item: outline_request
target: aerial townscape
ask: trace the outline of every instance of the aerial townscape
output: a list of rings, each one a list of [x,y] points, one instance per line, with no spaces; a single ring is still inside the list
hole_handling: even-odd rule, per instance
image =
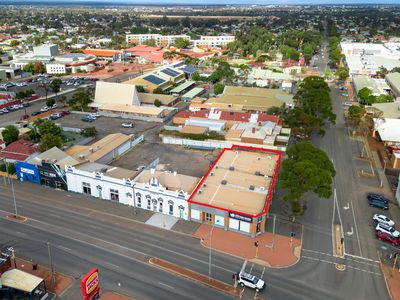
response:
[[[400,2],[393,0],[312,1],[304,0],[271,1],[267,0],[147,1],[123,0],[0,0],[0,300],[95,300],[189,299],[198,300],[242,299],[305,300],[355,299],[400,300]]]

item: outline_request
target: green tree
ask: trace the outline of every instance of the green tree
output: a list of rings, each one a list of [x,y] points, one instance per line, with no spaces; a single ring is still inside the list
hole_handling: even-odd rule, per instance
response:
[[[324,73],[325,78],[330,78],[331,74],[331,71],[329,67],[325,69],[325,75]]]
[[[175,47],[182,49],[186,49],[189,45],[189,41],[187,39],[181,38],[177,38],[175,41]]]
[[[153,94],[164,94],[164,93],[161,87],[158,87],[153,90]]]
[[[49,107],[51,107],[55,104],[55,100],[52,98],[51,98],[46,101],[46,105]]]
[[[359,89],[358,95],[357,95],[360,100],[360,103],[364,105],[371,101],[372,92],[373,94],[372,90],[367,87],[365,87],[360,90]]]
[[[49,85],[49,89],[54,93],[56,94],[56,99],[57,97],[57,95],[61,88],[61,86],[62,82],[60,78],[56,78],[52,80]]]
[[[159,99],[155,99],[154,104],[156,107],[160,107],[162,104],[162,103]]]
[[[41,62],[36,62],[34,63],[33,72],[35,74],[42,74],[46,72],[46,69],[43,63]]]
[[[84,89],[78,89],[78,91],[74,94],[69,102],[69,104],[73,109],[78,110],[84,111],[88,106],[88,104],[92,102],[89,96],[85,91]]]
[[[23,68],[23,71],[26,72],[34,74],[34,63],[32,62],[27,63]]]
[[[361,123],[366,112],[365,113],[365,109],[359,106],[354,106],[354,105],[350,107],[349,106],[348,115],[349,120],[353,125],[358,127]]]
[[[224,90],[225,86],[224,84],[220,83],[216,83],[214,86],[214,93],[217,95],[222,94]]]
[[[92,127],[88,127],[84,129],[81,131],[81,135],[85,137],[92,137],[96,136],[97,132],[96,127],[94,126]]]
[[[7,169],[7,173],[11,175],[15,174],[16,172],[15,164],[8,164]]]
[[[61,136],[62,131],[60,127],[56,125],[53,121],[48,120],[44,120],[38,121],[37,123],[35,120],[34,125],[38,129],[38,133],[42,136],[46,135],[47,134],[51,134],[57,136]]]
[[[156,42],[155,39],[150,39],[145,41],[144,40],[143,44],[149,46],[156,46]]]
[[[4,141],[7,145],[17,140],[19,136],[19,131],[17,127],[13,125],[9,125],[5,127],[5,128],[2,132],[3,139]]]
[[[336,70],[335,75],[336,76],[341,80],[344,81],[349,77],[349,72],[348,68],[344,67],[340,67]]]
[[[305,78],[303,82],[299,85],[299,89],[294,97],[295,103],[295,108],[287,112],[283,117],[287,125],[292,128],[294,133],[300,133],[309,137],[313,132],[317,132],[322,135],[325,133],[324,128],[325,122],[328,121],[334,124],[337,116],[332,112],[332,102],[329,93],[331,90],[323,78],[316,76],[310,76]]]
[[[13,40],[10,42],[10,46],[13,47],[15,47],[19,45],[20,44],[19,41],[15,40]]]
[[[142,93],[146,92],[145,91],[145,88],[143,86],[137,85],[136,88],[137,92]]]
[[[280,177],[280,186],[288,191],[287,192],[284,198],[285,201],[290,201],[292,205],[292,211],[294,215],[299,213],[302,211],[299,207],[301,197],[307,192],[315,192],[319,197],[328,198],[332,195],[332,184],[333,178],[336,174],[334,166],[332,162],[323,150],[317,148],[308,142],[301,142],[288,148],[287,153],[287,159],[282,162]]]
[[[46,134],[42,136],[40,140],[39,147],[40,151],[43,152],[48,150],[54,147],[61,148],[62,144],[62,139],[60,136],[51,134]]]

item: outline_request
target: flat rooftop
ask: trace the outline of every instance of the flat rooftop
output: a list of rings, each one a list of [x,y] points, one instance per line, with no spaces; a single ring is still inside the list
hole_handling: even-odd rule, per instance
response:
[[[281,152],[273,150],[233,146],[232,148],[223,150],[220,155],[211,168],[203,178],[191,196],[188,202],[247,215],[254,217],[263,213],[267,210],[271,198],[276,176],[279,168],[281,157]]]

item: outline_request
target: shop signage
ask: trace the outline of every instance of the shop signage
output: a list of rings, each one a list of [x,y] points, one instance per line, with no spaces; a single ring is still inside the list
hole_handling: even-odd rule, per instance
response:
[[[94,268],[91,270],[82,278],[81,283],[82,293],[85,297],[89,296],[93,296],[95,294],[99,292],[99,272],[97,268]]]
[[[229,217],[235,219],[246,222],[251,223],[252,223],[252,217],[250,217],[243,215],[231,212],[229,213]]]
[[[29,169],[21,167],[20,170],[20,171],[24,173],[33,175],[35,174],[34,170]]]
[[[56,178],[57,176],[57,174],[51,172],[40,170],[40,172],[39,170],[40,174],[46,177],[51,178]]]

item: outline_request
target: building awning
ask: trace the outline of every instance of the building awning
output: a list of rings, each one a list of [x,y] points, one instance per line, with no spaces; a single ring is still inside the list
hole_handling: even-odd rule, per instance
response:
[[[11,288],[25,292],[30,293],[36,289],[43,281],[43,279],[25,272],[18,269],[13,269],[3,273],[1,277],[1,282],[3,287],[7,287]]]

